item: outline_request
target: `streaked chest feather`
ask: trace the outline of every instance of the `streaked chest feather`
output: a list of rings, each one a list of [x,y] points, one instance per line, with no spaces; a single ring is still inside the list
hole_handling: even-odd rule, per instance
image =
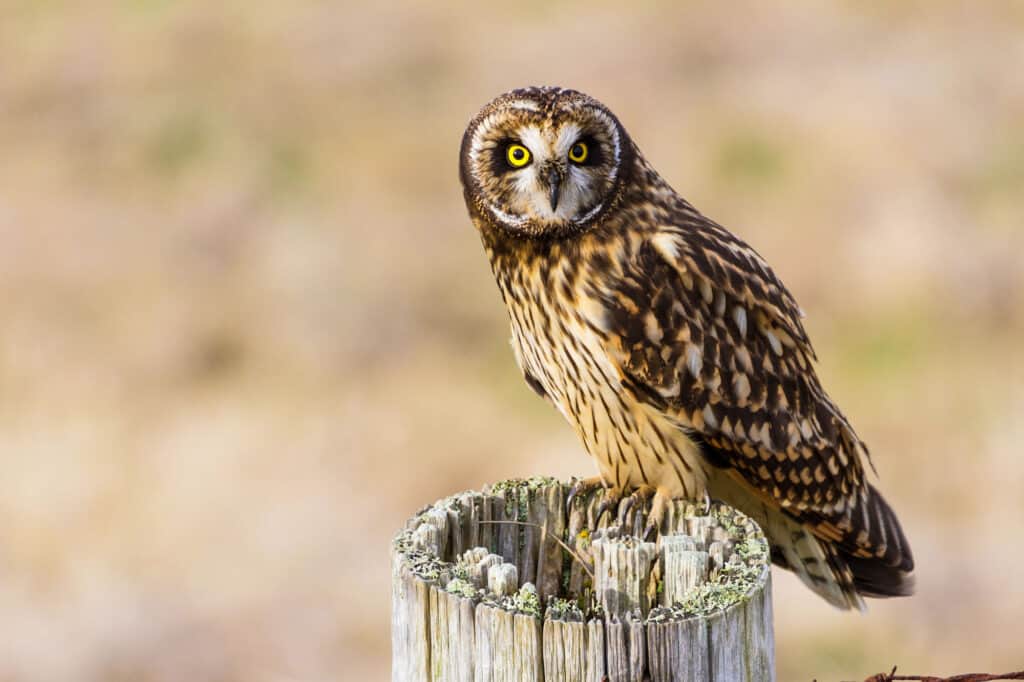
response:
[[[608,353],[609,336],[604,328],[605,309],[596,296],[580,283],[588,279],[579,276],[567,263],[548,269],[523,269],[499,282],[510,314],[513,347],[518,362],[528,381],[554,404],[576,431],[586,449],[595,459],[606,483],[620,489],[646,485],[661,488],[673,496],[697,498],[703,494],[706,480],[706,462],[679,422],[637,398],[624,383],[622,374]]]

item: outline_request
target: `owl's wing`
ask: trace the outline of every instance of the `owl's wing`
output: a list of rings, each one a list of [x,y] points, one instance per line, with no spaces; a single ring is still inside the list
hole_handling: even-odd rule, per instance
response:
[[[844,554],[910,570],[913,561],[895,516],[865,479],[868,450],[822,388],[811,363],[815,357],[796,302],[758,253],[724,229],[696,214],[680,227],[662,227],[637,248],[612,287],[601,294],[607,328],[606,347],[623,374],[624,385],[645,401],[667,413],[702,446],[707,457],[718,466],[728,468],[763,499],[778,506],[823,539],[843,547]]]

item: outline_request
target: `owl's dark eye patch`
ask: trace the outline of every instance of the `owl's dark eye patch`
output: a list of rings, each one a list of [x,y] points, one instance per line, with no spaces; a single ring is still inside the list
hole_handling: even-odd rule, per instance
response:
[[[490,163],[492,171],[496,176],[526,167],[532,160],[532,154],[520,141],[513,139],[504,139],[493,148]]]
[[[593,135],[584,135],[575,142],[572,149],[574,149],[579,145],[584,145],[586,152],[582,161],[573,161],[576,165],[585,167],[601,165],[605,159],[601,143]]]

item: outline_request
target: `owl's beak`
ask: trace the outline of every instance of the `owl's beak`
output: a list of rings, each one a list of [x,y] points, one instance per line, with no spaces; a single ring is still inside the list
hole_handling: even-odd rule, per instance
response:
[[[560,185],[561,179],[560,175],[556,169],[552,168],[548,172],[547,178],[549,186],[549,198],[552,211],[556,211],[559,199],[560,191]]]

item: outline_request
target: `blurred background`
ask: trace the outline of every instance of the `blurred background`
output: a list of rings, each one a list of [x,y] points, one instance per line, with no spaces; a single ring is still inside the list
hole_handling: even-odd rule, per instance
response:
[[[570,428],[521,381],[508,345],[507,320],[456,180],[458,144],[466,122],[485,101],[517,85],[558,84],[588,91],[614,109],[655,167],[696,206],[752,243],[775,267],[807,312],[824,383],[872,448],[884,491],[902,518],[919,564],[917,597],[872,604],[867,615],[838,614],[785,573],[775,574],[779,680],[857,680],[899,664],[905,673],[950,673],[1020,667],[1024,499],[1024,77],[1024,4],[1010,2],[669,3],[525,2],[486,8],[475,3],[119,2],[4,1],[0,7],[0,680],[379,680],[390,670],[388,541],[406,518],[437,497],[509,476],[592,474]]]

